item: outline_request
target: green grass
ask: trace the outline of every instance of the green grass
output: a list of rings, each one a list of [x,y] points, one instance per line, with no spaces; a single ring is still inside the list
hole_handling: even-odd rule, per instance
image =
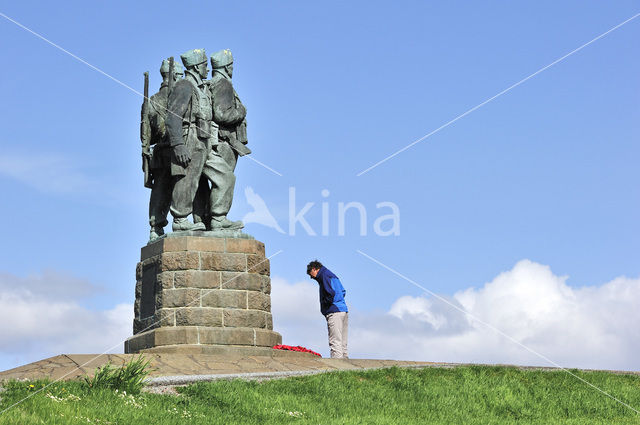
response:
[[[95,389],[99,388],[104,389],[118,390],[122,392],[134,395],[139,394],[144,385],[143,381],[149,374],[148,368],[151,361],[145,360],[141,354],[121,367],[114,367],[110,362],[96,369],[93,377],[85,376],[84,382],[87,387]]]
[[[523,371],[512,368],[475,366],[451,369],[433,368],[416,370],[395,368],[364,372],[343,372],[261,382],[227,381],[196,384],[180,389],[181,396],[142,393],[136,396],[111,389],[90,387],[81,382],[58,382],[0,415],[0,424],[120,424],[124,425],[153,424],[450,424],[640,424],[640,415],[616,402],[564,372]],[[640,410],[640,378],[636,376],[572,370],[572,372],[634,407]],[[46,382],[14,382],[5,384],[6,391],[0,394],[0,411],[36,391]]]

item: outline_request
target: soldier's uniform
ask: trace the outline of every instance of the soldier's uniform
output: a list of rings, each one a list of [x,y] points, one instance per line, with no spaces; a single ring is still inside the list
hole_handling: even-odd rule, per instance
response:
[[[168,99],[168,115],[166,121],[166,127],[173,152],[171,159],[171,173],[175,180],[170,210],[174,218],[173,230],[204,230],[205,226],[201,222],[194,225],[186,222],[186,217],[193,212],[193,204],[199,180],[207,154],[210,149],[210,138],[217,138],[216,128],[212,124],[211,100],[202,78],[194,67],[207,62],[207,57],[204,49],[195,49],[181,55],[182,61],[186,68],[185,78],[177,82]],[[175,148],[181,145],[185,145],[191,160],[185,167],[176,161]]]
[[[171,149],[168,135],[166,131],[165,121],[167,114],[169,67],[169,60],[164,60],[159,71],[163,77],[163,81],[158,92],[149,98],[148,120],[150,127],[150,144],[154,146],[149,165],[153,179],[149,205],[149,223],[151,227],[151,239],[155,239],[164,233],[163,228],[168,224],[167,220],[171,199],[173,183],[170,168]],[[178,79],[183,76],[182,66],[174,63],[174,74]]]
[[[252,152],[245,146],[247,142],[246,129],[246,109],[240,100],[231,83],[231,77],[226,71],[225,67],[233,63],[233,58],[230,50],[223,50],[211,56],[212,72],[212,79],[207,84],[212,102],[213,121],[219,127],[217,141],[208,153],[203,169],[203,175],[212,183],[208,202],[212,229],[238,229],[244,227],[241,221],[234,222],[227,219],[227,215],[231,207],[236,179],[234,173],[238,156],[243,156]],[[201,184],[198,197],[201,201],[207,188]]]

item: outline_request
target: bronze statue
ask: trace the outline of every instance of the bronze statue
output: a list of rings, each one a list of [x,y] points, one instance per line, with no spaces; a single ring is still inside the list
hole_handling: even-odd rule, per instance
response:
[[[211,56],[212,78],[207,81],[207,56],[204,49],[194,49],[181,54],[181,59],[186,69],[185,73],[178,64],[171,68],[172,59],[163,61],[161,71],[163,82],[158,93],[148,98],[148,74],[145,72],[145,101],[142,108],[141,135],[146,186],[152,189],[149,207],[150,241],[163,235],[169,210],[173,217],[172,231],[195,231],[210,230],[239,231],[243,226],[242,221],[232,221],[227,218],[233,199],[237,158],[252,153],[247,147],[246,122],[246,109],[240,100],[231,83],[233,71],[233,57],[230,50],[222,50]],[[188,220],[189,214],[193,214],[193,223]]]
[[[143,170],[145,174],[145,186],[151,188],[149,207],[150,241],[164,234],[164,226],[168,225],[167,218],[171,201],[171,195],[173,184],[170,167],[171,150],[165,124],[167,112],[167,106],[169,86],[183,76],[183,68],[178,64],[174,64],[172,60],[163,60],[160,70],[163,80],[158,92],[149,98],[148,93],[148,73],[145,73],[145,99],[142,109],[141,137],[143,145]],[[173,64],[173,72],[170,67]]]
[[[238,156],[243,156],[252,152],[245,146],[247,142],[246,129],[246,109],[240,100],[232,85],[231,81],[233,70],[233,57],[230,50],[226,49],[215,53],[211,58],[212,70],[212,78],[207,83],[212,103],[213,120],[218,127],[218,136],[208,153],[203,169],[203,176],[211,182],[211,187],[207,195],[208,184],[201,184],[198,197],[200,201],[208,196],[208,208],[209,228],[213,230],[224,229],[235,230],[240,229],[244,226],[242,221],[231,221],[226,217],[231,207],[236,179],[234,173]]]
[[[217,130],[212,124],[211,101],[203,80],[207,75],[207,57],[204,49],[195,49],[182,54],[181,58],[186,70],[184,79],[178,81],[169,95],[168,106],[168,112],[166,124],[172,150],[171,173],[175,180],[170,210],[173,217],[172,231],[197,230],[205,230],[205,225],[201,223],[190,223],[187,218],[193,212],[193,204],[200,177],[206,156],[210,148],[211,140],[217,138]]]

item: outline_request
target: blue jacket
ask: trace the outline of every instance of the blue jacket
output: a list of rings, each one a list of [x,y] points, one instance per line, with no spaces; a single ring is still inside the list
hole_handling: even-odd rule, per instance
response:
[[[347,306],[344,299],[346,292],[337,276],[324,266],[319,269],[317,276],[314,279],[319,283],[319,293],[321,312],[324,315],[337,312],[348,312]]]

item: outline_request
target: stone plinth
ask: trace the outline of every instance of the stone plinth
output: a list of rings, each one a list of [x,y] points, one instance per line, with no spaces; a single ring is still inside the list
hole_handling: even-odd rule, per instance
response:
[[[125,341],[125,353],[154,352],[224,354],[240,351],[245,354],[253,352],[262,353],[269,347],[281,343],[281,335],[273,331],[270,292],[270,268],[263,243],[254,239],[192,236],[181,236],[172,234],[143,247],[136,272],[136,297],[134,309],[135,315],[133,327],[134,336]]]

